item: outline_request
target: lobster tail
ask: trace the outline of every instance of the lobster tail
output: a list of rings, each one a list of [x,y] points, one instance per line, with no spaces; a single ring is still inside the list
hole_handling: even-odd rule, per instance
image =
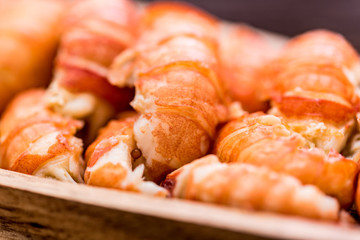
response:
[[[1,136],[1,167],[7,169],[23,173],[39,176],[56,178],[63,181],[76,182],[83,182],[84,162],[82,158],[82,141],[74,136],[77,130],[83,126],[82,122],[63,117],[60,115],[52,112],[46,108],[44,99],[46,91],[39,89],[27,91],[17,96],[9,105],[2,118],[0,126]]]
[[[338,219],[339,206],[336,200],[323,194],[320,190],[313,186],[308,185],[304,186],[296,179],[287,175],[274,172],[268,169],[241,163],[224,164],[220,163],[214,155],[209,155],[203,158],[186,165],[172,173],[168,175],[162,185],[168,188],[174,197],[182,198],[226,205],[254,210],[262,210],[302,216],[311,218],[328,220],[333,221]]]
[[[148,7],[142,19],[141,24],[143,32],[136,46],[126,53],[126,57],[122,56],[116,59],[112,69],[114,73],[112,83],[121,86],[125,84],[134,83],[136,88],[135,98],[131,104],[141,115],[134,125],[134,132],[136,141],[146,160],[145,164],[149,177],[159,183],[169,172],[207,153],[211,141],[215,134],[215,127],[226,115],[226,108],[222,105],[225,98],[222,86],[218,77],[219,67],[215,34],[218,29],[217,21],[210,16],[196,9],[186,5],[175,3],[157,3]],[[130,51],[132,58],[127,58]]]

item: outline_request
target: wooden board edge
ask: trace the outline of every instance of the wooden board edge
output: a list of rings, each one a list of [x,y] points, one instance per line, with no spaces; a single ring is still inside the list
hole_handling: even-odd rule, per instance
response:
[[[252,212],[231,208],[175,199],[162,199],[136,194],[82,185],[61,182],[50,179],[45,179],[12,172],[0,169],[0,185],[2,188],[32,193],[45,197],[83,204],[90,206],[98,207],[140,215],[144,215],[178,222],[195,224],[234,232],[251,234],[267,238],[300,239],[360,239],[360,227],[339,226],[335,224],[315,221],[292,217],[260,212]]]

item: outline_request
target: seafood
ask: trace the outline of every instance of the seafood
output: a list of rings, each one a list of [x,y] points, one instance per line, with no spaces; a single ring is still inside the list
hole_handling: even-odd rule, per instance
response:
[[[82,140],[74,136],[77,130],[83,127],[83,122],[64,117],[47,109],[45,103],[45,90],[41,89],[33,89],[26,91],[15,97],[6,109],[0,123],[0,150],[1,168],[42,177],[49,177],[68,182],[83,182],[83,176],[85,164],[82,158]]]
[[[265,166],[274,171],[288,174],[293,176],[300,180],[303,184],[312,184],[316,186],[325,193],[337,198],[343,207],[349,207],[353,201],[355,189],[355,184],[358,171],[357,163],[352,160],[345,158],[333,149],[328,154],[322,149],[313,146],[301,135],[291,130],[291,128],[282,122],[278,117],[261,113],[254,113],[252,114],[246,114],[239,118],[230,122],[221,129],[215,144],[215,151],[220,160],[227,163],[234,162],[246,163],[258,166]]]
[[[221,63],[221,77],[228,92],[233,100],[241,102],[243,109],[250,112],[261,111],[268,110],[269,107],[267,102],[262,98],[265,93],[259,92],[263,88],[259,88],[260,75],[262,67],[276,55],[277,49],[270,44],[262,35],[249,27],[240,24],[236,25],[223,24],[219,42],[219,52]]]
[[[98,137],[89,147],[86,152],[87,167],[85,173],[85,182],[90,185],[112,188],[142,193],[157,196],[167,196],[167,191],[152,182],[143,180],[144,164],[137,165],[133,172],[134,161],[142,161],[141,151],[136,146],[134,137],[133,126],[139,115],[134,112],[127,112],[121,114],[118,119],[110,122],[105,128],[101,130]]]
[[[0,64],[0,112],[3,111],[7,103],[18,93],[28,88],[46,86],[51,78],[52,61],[55,56],[55,51],[60,35],[60,29],[59,27],[64,9],[64,1],[40,0],[29,1],[25,0],[10,1],[2,0],[0,2]]]
[[[253,210],[262,210],[295,215],[318,219],[333,221],[338,219],[339,211],[339,205],[335,198],[329,197],[324,194],[316,187],[309,185],[303,185],[295,178],[288,175],[275,172],[263,167],[259,167],[248,164],[241,163],[221,164],[215,155],[209,155],[184,166],[169,174],[162,184],[166,188],[170,191],[173,197],[182,198],[226,205]]]
[[[88,131],[91,139],[95,136],[97,131],[115,112],[127,108],[129,103],[133,97],[133,90],[126,88],[118,88],[111,85],[108,81],[108,69],[114,58],[121,52],[128,47],[132,45],[136,38],[136,34],[134,28],[136,24],[136,12],[134,4],[129,0],[81,0],[73,3],[64,21],[60,47],[57,57],[55,71],[55,75],[47,94],[47,104],[55,111],[64,115],[79,119],[85,119],[88,126]]]
[[[219,30],[217,20],[197,9],[180,3],[156,3],[148,6],[140,22],[141,35],[136,45],[117,57],[111,68],[110,82],[120,87],[135,85],[136,91],[135,99],[130,103],[141,115],[134,125],[135,140],[145,159],[146,176],[158,183],[171,171],[206,154],[214,137],[216,125],[227,118],[227,110],[223,104],[226,98],[218,76],[219,66],[217,55],[217,40],[216,35]]]
[[[269,97],[272,102],[272,108],[269,113],[279,116],[285,120],[293,130],[300,133],[309,141],[328,152],[332,149],[338,151],[342,150],[355,124],[355,116],[359,103],[359,98],[357,94],[357,87],[359,83],[359,59],[358,55],[351,45],[340,35],[324,30],[316,30],[301,35],[291,40],[277,59],[270,63],[264,68],[263,75],[267,82],[272,82],[273,86]]]

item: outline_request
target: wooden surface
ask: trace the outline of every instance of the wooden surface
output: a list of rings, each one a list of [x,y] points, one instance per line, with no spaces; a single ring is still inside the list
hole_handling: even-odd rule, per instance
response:
[[[0,169],[0,237],[7,239],[137,239],[344,239],[360,240],[360,227],[349,227],[285,216],[264,213],[248,212],[237,209],[174,199],[159,199],[136,194],[67,183],[25,175]]]

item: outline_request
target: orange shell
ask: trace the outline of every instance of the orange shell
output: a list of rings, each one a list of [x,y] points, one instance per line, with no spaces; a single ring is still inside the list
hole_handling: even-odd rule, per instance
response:
[[[337,152],[331,151],[327,156],[322,149],[316,148],[309,148],[305,139],[300,135],[290,130],[287,126],[280,122],[279,118],[269,115],[265,115],[261,113],[246,115],[225,125],[221,130],[215,144],[215,151],[219,158],[223,162],[239,162],[252,164],[258,166],[266,166],[275,171],[289,174],[296,177],[304,184],[312,184],[318,187],[325,193],[335,197],[339,200],[342,206],[348,207],[353,201],[355,186],[355,180],[359,170],[357,164],[353,161],[345,158]]]
[[[29,1],[25,0],[18,0],[16,1],[2,1],[0,8],[0,70],[0,112],[2,112],[9,101],[18,93],[28,88],[46,86],[49,82],[51,77],[52,63],[54,59],[60,31],[59,27],[65,6],[64,1],[40,0]]]
[[[346,122],[355,117],[355,111],[359,103],[359,99],[355,93],[357,74],[356,70],[359,66],[359,57],[353,48],[341,35],[323,30],[314,30],[301,35],[291,40],[277,59],[264,68],[262,75],[268,80],[272,82],[273,89],[269,96],[280,106],[286,106],[295,105],[295,108],[287,107],[283,107],[281,112],[285,115],[295,115],[311,117],[311,115],[324,121],[333,121],[339,123]],[[303,104],[299,104],[301,100],[295,102],[295,96],[299,96],[303,98],[302,92],[308,92]],[[337,116],[331,114],[328,106],[332,111],[342,113]],[[316,107],[316,113],[313,111]]]
[[[92,167],[98,160],[102,156],[112,148],[111,147],[118,143],[106,141],[110,138],[116,135],[131,135],[133,130],[132,130],[134,122],[139,116],[135,113],[132,112],[130,113],[121,114],[117,120],[110,121],[108,125],[99,131],[99,134],[95,141],[87,148],[85,155],[85,159],[88,167]],[[85,171],[85,182],[88,177],[88,173]],[[101,142],[103,147],[99,148],[97,147]]]
[[[218,162],[216,156],[210,155],[207,156],[188,164],[168,175],[162,185],[168,189],[172,194],[172,196],[187,199],[220,204],[252,210],[262,210],[294,215],[302,216],[310,218],[328,220],[333,221],[338,219],[339,213],[339,206],[337,200],[327,196],[314,186],[307,185],[303,186],[299,181],[292,177],[285,174],[280,174],[267,168],[254,166],[242,163],[222,164]]]
[[[89,92],[111,103],[115,108],[120,109],[126,108],[133,97],[133,90],[129,89],[121,89],[109,84],[107,77],[107,71],[116,56],[135,42],[136,36],[135,30],[136,22],[136,11],[133,2],[129,0],[89,0],[87,1],[77,1],[71,7],[65,19],[64,28],[59,52],[57,58],[57,62],[55,76],[55,80],[59,81],[59,85],[72,92]]]
[[[136,88],[136,95],[131,104],[141,115],[134,125],[134,133],[137,144],[146,159],[145,165],[150,179],[159,182],[171,171],[207,153],[211,141],[215,135],[216,125],[227,118],[227,110],[224,104],[227,99],[219,75],[220,67],[217,52],[217,35],[219,31],[218,21],[194,7],[179,3],[155,3],[147,6],[141,21],[142,33],[136,45],[131,49],[119,57],[113,66],[115,74],[112,83],[116,85],[134,84]]]
[[[31,174],[49,160],[64,153],[68,152],[81,155],[82,150],[82,144],[78,140],[74,140],[74,135],[78,129],[82,128],[82,122],[63,117],[48,110],[45,106],[44,99],[45,91],[41,89],[33,89],[25,92],[17,96],[8,106],[4,114],[0,125],[1,137],[1,167],[7,169],[28,174]],[[44,137],[52,134],[56,134],[56,140],[50,146],[46,141],[37,151],[32,150],[36,143]]]
[[[267,110],[268,106],[262,97],[265,93],[260,93],[261,78],[260,77],[262,66],[270,60],[274,56],[276,51],[272,48],[270,46],[263,36],[250,28],[242,25],[237,25],[233,26],[224,26],[220,36],[220,46],[219,50],[222,68],[221,71],[221,77],[225,84],[226,88],[233,100],[241,102],[243,109],[251,112],[263,110],[263,111]]]

